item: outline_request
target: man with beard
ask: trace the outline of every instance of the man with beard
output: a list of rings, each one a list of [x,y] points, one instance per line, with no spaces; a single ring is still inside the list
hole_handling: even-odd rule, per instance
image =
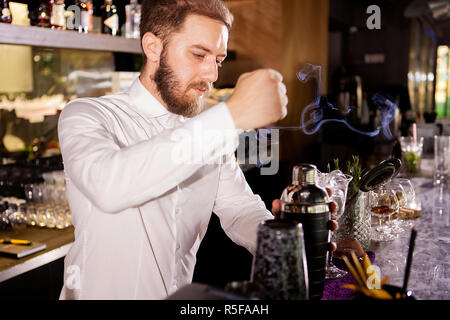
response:
[[[163,299],[192,281],[197,251],[204,235],[212,212],[218,215],[225,233],[236,243],[243,246],[253,253],[256,245],[256,230],[261,221],[273,218],[258,195],[253,194],[234,158],[239,130],[261,127],[285,118],[287,98],[281,75],[273,70],[264,69],[245,74],[238,79],[233,95],[227,100],[201,113],[202,100],[218,77],[218,68],[227,55],[228,32],[233,18],[221,0],[143,0],[141,11],[141,42],[144,55],[144,63],[140,75],[126,92],[95,98],[76,99],[65,107],[60,117],[58,130],[66,177],[67,194],[75,230],[75,241],[65,259],[64,285],[60,299]],[[188,156],[190,150],[197,150]]]

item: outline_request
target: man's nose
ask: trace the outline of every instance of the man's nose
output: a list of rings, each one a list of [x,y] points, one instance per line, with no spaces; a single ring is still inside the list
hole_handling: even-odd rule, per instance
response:
[[[215,59],[207,59],[202,66],[202,72],[201,77],[202,75],[202,80],[207,81],[211,83],[214,83],[218,78],[218,67],[216,62]]]

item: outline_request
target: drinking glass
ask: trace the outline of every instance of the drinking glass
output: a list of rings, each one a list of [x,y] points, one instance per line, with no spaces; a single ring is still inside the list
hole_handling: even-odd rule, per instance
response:
[[[392,181],[401,185],[403,189],[405,198],[405,203],[400,203],[399,215],[402,222],[403,226],[409,227],[412,226],[412,222],[406,221],[415,217],[410,215],[416,210],[421,210],[421,205],[417,197],[413,186],[410,180],[406,178],[394,178]]]
[[[399,209],[397,213],[392,216],[393,219],[389,221],[391,228],[392,232],[397,233],[401,233],[405,231],[404,227],[405,228],[413,226],[410,221],[406,221],[401,219],[400,208],[407,208],[407,194],[403,187],[401,183],[393,180],[384,185],[384,188],[388,188],[394,190],[398,200],[399,204]]]
[[[402,155],[403,171],[404,176],[415,176],[420,174],[421,170],[421,162],[423,146],[423,137],[419,137],[416,141],[413,137],[408,136],[408,137],[401,136],[400,139],[401,151]]]
[[[36,226],[38,223],[37,211],[35,206],[34,203],[28,203],[26,209],[26,220],[28,225],[31,226]]]
[[[445,185],[448,177],[450,157],[450,136],[434,136],[434,166],[433,185],[438,187],[441,183]]]
[[[398,212],[400,205],[397,197],[395,191],[389,188],[380,187],[369,192],[369,202],[368,204],[371,212],[374,216],[378,218],[379,226],[375,227],[372,236],[372,240],[379,241],[390,241],[396,239],[397,236],[392,232],[390,226],[386,223],[391,217],[394,213]]]
[[[347,195],[348,185],[353,178],[351,175],[344,174],[339,170],[334,170],[329,173],[317,173],[319,186],[329,188],[332,192],[330,199],[331,200],[336,202],[338,206],[338,210],[334,213],[332,213],[331,218],[337,221],[341,217],[345,210],[345,204]],[[327,259],[326,274],[326,279],[338,279],[344,277],[348,272],[340,269],[334,265],[332,258],[333,254],[329,251]],[[330,241],[332,237],[332,233],[330,231]]]
[[[38,226],[41,227],[45,227],[47,223],[47,218],[46,209],[45,205],[41,204],[38,204],[36,207],[37,220],[36,221]]]

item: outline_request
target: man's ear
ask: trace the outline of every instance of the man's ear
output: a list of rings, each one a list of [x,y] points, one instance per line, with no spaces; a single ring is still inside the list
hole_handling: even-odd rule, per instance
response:
[[[146,54],[147,60],[158,63],[159,62],[161,53],[163,49],[163,44],[161,39],[150,32],[146,32],[142,38],[142,46],[145,56]]]

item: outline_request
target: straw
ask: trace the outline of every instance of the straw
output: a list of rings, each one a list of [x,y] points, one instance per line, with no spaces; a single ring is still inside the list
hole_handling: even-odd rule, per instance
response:
[[[413,141],[414,145],[417,145],[417,127],[416,123],[413,123],[412,126]]]
[[[412,264],[413,253],[415,244],[415,240],[417,233],[415,229],[412,229],[410,238],[408,254],[407,261],[407,263],[405,271],[403,286],[403,292],[406,292],[408,282]]]

